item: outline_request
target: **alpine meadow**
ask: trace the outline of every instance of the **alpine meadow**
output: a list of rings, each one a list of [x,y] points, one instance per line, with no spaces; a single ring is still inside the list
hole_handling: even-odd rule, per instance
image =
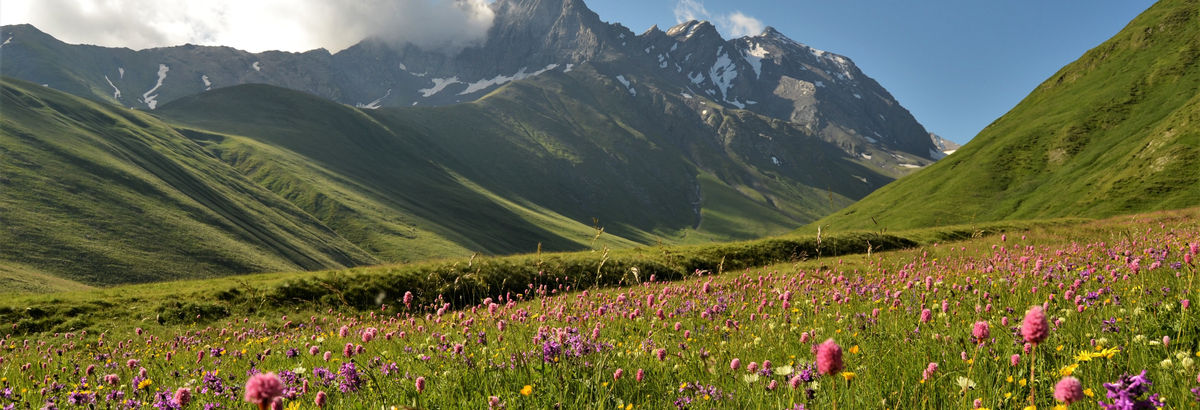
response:
[[[899,20],[937,8],[977,14],[980,33],[1012,10],[1039,12],[1062,6],[1022,0],[996,7],[973,4],[868,5],[680,0],[657,4],[620,1],[589,7],[583,0],[161,1],[12,2],[3,5],[0,60],[0,409],[637,409],[1179,409],[1200,407],[1200,317],[1194,310],[1200,252],[1200,0],[1161,0],[1053,66],[1061,68],[1038,85],[978,74],[973,81],[1033,91],[972,137],[942,138],[946,114],[932,115],[927,101],[971,90],[945,86],[887,91],[916,64],[959,71],[988,50],[963,38],[905,31]],[[963,61],[930,61],[872,46],[855,48],[861,62],[787,37],[833,28],[842,45],[911,42],[930,53],[959,52]],[[1053,31],[1064,36],[1115,5],[1099,2]],[[596,11],[640,22],[673,16],[677,25],[636,32]],[[1043,43],[1007,63],[1016,72],[1042,63]],[[293,51],[238,49],[267,40]],[[838,27],[838,15],[853,16],[863,27]],[[774,9],[766,24],[749,14]]]

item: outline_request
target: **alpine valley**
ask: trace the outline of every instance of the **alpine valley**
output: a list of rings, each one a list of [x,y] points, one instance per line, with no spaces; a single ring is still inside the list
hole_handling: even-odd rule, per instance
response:
[[[10,281],[26,288],[47,277],[87,286],[270,271],[309,270],[471,255],[611,248],[748,239],[787,232],[848,205],[889,182],[944,156],[936,140],[886,91],[846,57],[808,47],[769,27],[758,35],[727,40],[708,22],[690,21],[664,31],[654,27],[640,34],[602,20],[579,0],[499,0],[491,4],[496,17],[485,41],[452,53],[370,39],[335,54],[326,51],[250,53],[226,47],[185,46],[139,50],[66,44],[28,24],[0,27],[0,73],[4,74],[0,161],[0,260]]]

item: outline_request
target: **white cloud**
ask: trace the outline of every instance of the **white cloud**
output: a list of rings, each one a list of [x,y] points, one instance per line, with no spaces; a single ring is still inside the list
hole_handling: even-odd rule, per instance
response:
[[[710,14],[704,6],[701,0],[677,0],[674,12],[677,22],[681,23],[686,21],[695,20],[701,20],[708,19]]]
[[[729,32],[733,37],[738,37],[758,35],[764,30],[765,26],[762,21],[750,16],[746,15],[739,11],[736,11],[728,15],[726,24]]]
[[[412,43],[428,49],[455,49],[483,40],[494,16],[486,0],[255,0],[5,0],[0,8],[0,24],[30,23],[66,42],[140,49],[183,44],[225,45],[256,52],[267,50],[304,51],[321,47],[336,51],[349,47],[367,37],[376,36],[394,43]]]
[[[678,23],[694,20],[711,20],[724,35],[731,37],[739,37],[757,35],[761,33],[765,27],[764,23],[758,19],[738,11],[722,14],[713,14],[708,11],[702,0],[677,0],[673,12]]]

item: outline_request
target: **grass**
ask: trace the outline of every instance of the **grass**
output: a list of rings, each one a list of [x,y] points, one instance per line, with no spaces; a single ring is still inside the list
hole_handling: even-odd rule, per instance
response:
[[[1200,16],[1196,0],[1158,1],[1116,35],[1051,76],[1020,103],[951,156],[879,190],[855,204],[818,221],[835,229],[874,228],[873,221],[892,230],[943,224],[1069,216],[1101,217],[1153,210],[1183,208],[1200,203],[1200,162],[1200,132],[1194,124],[1200,109]]]
[[[528,284],[550,284],[580,288],[626,286],[647,281],[652,276],[661,281],[682,279],[701,271],[712,272],[730,271],[777,263],[816,260],[830,261],[834,257],[884,251],[1041,227],[1080,225],[1082,220],[1061,219],[919,229],[885,234],[863,231],[818,237],[798,234],[750,241],[711,244],[641,247],[622,249],[599,248],[591,251],[560,253],[550,252],[500,257],[476,256],[402,264],[361,267],[329,271],[277,273],[111,287],[82,292],[64,292],[47,295],[9,294],[11,306],[39,308],[47,313],[37,317],[24,316],[19,309],[0,315],[0,320],[11,322],[16,333],[99,331],[116,322],[139,322],[194,309],[209,311],[203,321],[211,321],[234,315],[281,314],[290,310],[327,306],[367,310],[387,300],[394,304],[405,292],[411,292],[418,303],[428,303],[438,298],[457,307],[469,306],[490,295],[524,291]],[[176,306],[185,299],[188,306]]]
[[[0,120],[0,146],[5,158],[0,167],[0,245],[0,264],[19,270],[32,270],[89,285],[104,285],[268,271],[341,267],[374,262],[370,257],[297,208],[253,183],[162,123],[145,114],[84,100],[29,83],[5,79],[2,84],[4,114]]]
[[[1052,407],[1054,384],[1067,373],[1081,381],[1088,401],[1105,400],[1103,384],[1145,370],[1151,392],[1173,409],[1194,404],[1200,324],[1180,306],[1183,299],[1195,300],[1196,264],[1182,260],[1200,236],[1200,208],[1088,221],[1031,224],[1003,235],[975,236],[970,228],[914,231],[911,238],[929,241],[910,249],[769,263],[755,260],[753,267],[695,272],[673,281],[643,279],[612,288],[567,288],[574,276],[547,268],[545,277],[530,275],[520,291],[490,293],[491,297],[444,310],[454,295],[441,299],[420,295],[409,305],[388,298],[360,311],[340,303],[286,304],[265,296],[256,312],[222,310],[181,292],[214,286],[215,282],[139,285],[132,287],[94,291],[168,306],[144,320],[114,317],[103,332],[78,330],[9,337],[4,344],[0,376],[13,395],[0,400],[38,405],[50,399],[63,403],[71,396],[104,404],[115,390],[148,406],[181,387],[190,387],[197,404],[220,403],[226,407],[244,406],[239,389],[252,371],[277,372],[291,389],[284,405],[310,407],[318,391],[325,392],[332,408],[370,408],[392,405],[425,408],[487,407],[490,399],[512,408],[668,408],[677,406],[710,408],[791,407],[800,403],[810,408],[971,408],[976,399],[985,408],[1024,408],[1031,396],[1038,407]],[[88,292],[48,296],[21,296],[0,312],[37,318],[58,314],[52,307],[88,299]],[[1051,324],[1048,338],[1030,352],[1023,351],[1018,325],[1027,306],[1045,304]],[[828,338],[841,345],[846,372],[823,375],[813,371],[813,346]],[[246,277],[242,288],[266,296],[266,286],[291,286],[283,275]],[[971,338],[972,323],[988,322],[991,336],[977,342]],[[119,311],[131,305],[118,298],[110,302],[92,301],[98,310]],[[354,284],[372,276],[387,276],[388,268],[359,272]],[[87,386],[77,383],[90,364],[97,367]],[[39,393],[48,377],[63,386]],[[751,362],[762,370],[768,360],[773,365],[758,374],[746,371]],[[43,341],[63,353],[43,355]],[[116,385],[99,382],[106,373],[116,375]],[[922,373],[934,361],[939,369],[924,379]],[[922,308],[932,310],[927,323],[921,319]],[[694,247],[688,253],[702,255],[708,248]],[[966,237],[955,242],[936,238]],[[476,260],[475,266],[498,263]],[[419,377],[426,389],[415,389]]]

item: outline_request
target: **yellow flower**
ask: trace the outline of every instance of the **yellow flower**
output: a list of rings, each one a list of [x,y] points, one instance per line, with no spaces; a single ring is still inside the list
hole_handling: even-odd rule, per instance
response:
[[[520,391],[521,394],[525,396],[529,396],[531,394],[533,390],[533,386],[531,385],[525,385]]]
[[[847,382],[854,380],[856,378],[856,374],[852,372],[842,372],[841,375]]]
[[[1006,377],[1006,381],[1009,383],[1012,383],[1013,381],[1013,377],[1010,375]]]
[[[1059,373],[1060,377],[1064,377],[1071,376],[1076,369],[1080,365],[1077,363],[1068,365],[1060,369]]]
[[[1095,397],[1094,391],[1090,388],[1086,388],[1088,389],[1084,389],[1083,393],[1090,398],[1091,397]]]
[[[138,383],[137,389],[143,389],[147,387],[152,385],[153,383],[151,379],[146,379]]]
[[[632,410],[633,406],[630,402],[629,404],[626,404],[625,409],[626,410]]]
[[[1067,406],[1063,404],[1059,404],[1052,408],[1052,410],[1068,410],[1068,408]]]
[[[860,350],[859,346],[857,345],[853,345],[849,350],[850,353],[853,354],[858,354]]]
[[[1018,381],[1018,384],[1023,387],[1026,386],[1027,382],[1028,381],[1024,378],[1023,378]]]
[[[1037,407],[1032,405],[1031,406],[1027,406],[1023,409],[1026,410],[1037,410]]]

